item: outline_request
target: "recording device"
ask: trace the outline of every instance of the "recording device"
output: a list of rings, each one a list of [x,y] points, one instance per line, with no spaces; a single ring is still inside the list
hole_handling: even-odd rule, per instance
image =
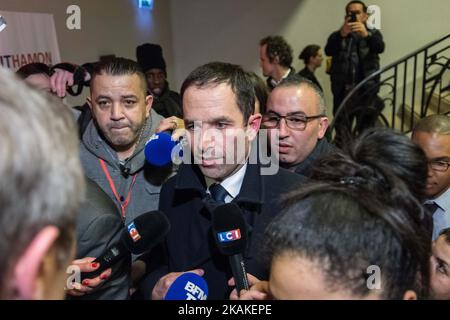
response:
[[[120,241],[106,249],[100,256],[95,259],[92,263],[99,263],[100,265],[98,269],[92,272],[87,273],[83,273],[83,278],[94,278],[101,274],[103,271],[109,268],[131,253],[138,255],[143,254],[162,241],[169,231],[170,229],[170,224],[164,213],[160,211],[152,211],[143,214],[136,218],[123,229],[121,233]]]
[[[235,203],[229,203],[216,207],[212,214],[212,227],[215,240],[218,248],[221,253],[229,257],[229,261],[235,281],[238,294],[242,289],[249,290],[249,287],[243,254],[247,245],[248,236],[247,227],[241,210]]]
[[[348,22],[357,22],[357,20],[356,13],[354,12],[350,12],[347,14]]]
[[[170,133],[166,132],[159,132],[161,133],[156,133],[150,137],[145,146],[144,152],[146,160],[150,165],[161,167],[171,164],[176,159],[175,163],[183,157],[183,140],[179,141],[174,141]]]
[[[208,295],[208,287],[206,281],[200,276],[192,272],[188,272],[183,274],[176,278],[176,279],[169,288],[164,300],[206,300]]]

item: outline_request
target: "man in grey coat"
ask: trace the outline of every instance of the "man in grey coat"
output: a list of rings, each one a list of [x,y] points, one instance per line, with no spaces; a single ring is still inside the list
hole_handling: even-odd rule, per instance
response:
[[[163,118],[151,110],[153,99],[151,95],[147,95],[147,85],[145,76],[136,62],[122,58],[116,58],[96,64],[92,74],[90,95],[87,99],[93,118],[87,126],[81,138],[81,160],[86,176],[97,184],[112,200],[119,210],[122,220],[126,223],[130,222],[140,215],[158,208],[160,186],[171,173],[171,168],[160,168],[152,167],[146,163],[144,152],[145,144],[154,133],[160,122]],[[108,272],[81,285],[77,290],[76,295],[87,293],[108,279]],[[91,258],[77,260],[74,264],[78,265],[82,271],[90,272],[96,270],[99,266],[93,266]],[[133,265],[132,276],[138,278],[140,273],[145,267],[138,263]]]

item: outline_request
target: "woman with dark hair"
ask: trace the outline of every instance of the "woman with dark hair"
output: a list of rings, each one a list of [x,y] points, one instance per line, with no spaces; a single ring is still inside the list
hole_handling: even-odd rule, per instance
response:
[[[321,91],[323,90],[314,73],[316,69],[320,67],[322,63],[323,59],[322,50],[320,46],[316,45],[308,45],[303,49],[298,58],[304,61],[305,66],[302,70],[298,72],[298,76],[299,75],[308,79],[318,86]]]
[[[285,200],[283,212],[272,221],[264,235],[266,256],[270,265],[270,277],[268,283],[251,279],[256,284],[247,292],[243,292],[241,298],[260,299],[268,298],[285,299],[415,299],[419,297],[427,297],[429,284],[429,259],[431,251],[430,235],[423,222],[425,212],[420,202],[426,181],[427,161],[423,152],[406,137],[388,130],[369,130],[344,150],[331,154],[318,163],[314,170],[311,183],[287,196]]]

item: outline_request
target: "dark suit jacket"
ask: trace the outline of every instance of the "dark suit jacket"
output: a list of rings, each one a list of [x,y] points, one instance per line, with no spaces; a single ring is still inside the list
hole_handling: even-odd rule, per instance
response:
[[[86,178],[87,189],[86,192],[86,200],[83,204],[77,217],[76,230],[77,248],[76,259],[88,257],[97,257],[103,253],[109,246],[113,245],[119,241],[124,225],[116,206],[112,201],[95,182]],[[129,290],[131,257],[127,257],[115,265],[112,270],[113,272],[110,278],[101,285],[96,288],[94,292],[81,297],[67,297],[71,299],[91,300],[108,299],[121,300],[129,298]]]
[[[204,178],[198,166],[182,164],[179,169],[178,174],[167,181],[161,189],[160,209],[167,214],[171,224],[171,230],[166,239],[164,253],[167,260],[156,269],[152,271],[144,282],[147,298],[151,293],[154,285],[159,278],[169,272],[187,271],[196,268],[201,268],[205,270],[204,277],[208,284],[209,291],[208,299],[227,299],[232,288],[228,287],[227,282],[232,276],[228,258],[220,254],[216,246],[211,230],[211,218],[210,213],[205,206],[206,187]],[[261,166],[248,164],[240,193],[233,201],[242,209],[244,217],[250,224],[249,245],[244,256],[247,272],[261,279],[268,279],[268,270],[262,260],[260,244],[262,243],[263,232],[270,221],[280,210],[280,195],[298,186],[306,179],[302,176],[280,169],[276,175],[261,175]]]

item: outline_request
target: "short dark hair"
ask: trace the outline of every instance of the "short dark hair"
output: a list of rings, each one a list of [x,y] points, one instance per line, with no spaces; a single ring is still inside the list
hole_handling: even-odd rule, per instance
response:
[[[318,263],[325,275],[325,279],[331,288],[343,287],[350,290],[354,295],[363,297],[371,293],[367,285],[367,267],[374,265],[380,267],[382,280],[382,297],[388,299],[401,299],[407,290],[414,290],[421,296],[427,296],[429,283],[429,258],[431,251],[431,242],[421,219],[424,210],[421,203],[411,191],[406,181],[397,176],[398,170],[390,169],[403,163],[390,163],[382,158],[377,160],[368,152],[360,148],[365,141],[359,141],[350,147],[348,152],[336,152],[328,155],[318,164],[312,177],[313,181],[288,196],[285,200],[283,212],[271,223],[266,231],[266,250],[270,259],[286,253],[291,253],[311,260]]]
[[[48,76],[51,76],[51,71],[49,66],[43,63],[30,63],[23,66],[15,72],[20,78],[25,79],[29,76],[36,74],[44,74]]]
[[[270,62],[273,62],[274,58],[278,57],[280,65],[286,67],[290,67],[292,63],[293,59],[293,51],[291,47],[283,37],[279,36],[270,36],[263,38],[260,42],[260,46],[267,45],[266,52]]]
[[[308,79],[297,74],[295,74],[285,78],[284,78],[274,90],[278,88],[289,87],[295,86],[294,87],[306,86],[313,90],[317,98],[317,107],[319,114],[323,114],[326,115],[326,108],[324,95],[322,90],[318,86]]]
[[[128,75],[138,75],[145,95],[146,95],[148,90],[146,77],[144,73],[138,63],[132,60],[120,57],[114,57],[95,63],[94,66],[93,71],[91,79],[91,87],[94,80],[96,76],[101,75],[121,76]]]
[[[221,62],[212,62],[196,68],[195,70],[191,72],[182,84],[180,92],[182,99],[185,92],[189,87],[203,88],[211,86],[216,86],[222,84],[226,84],[230,85],[232,90],[236,97],[236,102],[243,115],[245,124],[253,113],[255,105],[255,92],[252,80],[249,74],[237,65]]]
[[[305,65],[309,63],[310,58],[313,57],[317,56],[318,53],[321,48],[319,45],[312,44],[305,47],[300,53],[298,58],[304,61]]]
[[[249,74],[253,83],[255,92],[255,96],[258,101],[259,101],[260,107],[260,111],[261,113],[265,113],[269,92],[268,88],[266,84],[257,74],[253,72],[249,72]]]
[[[350,5],[354,4],[358,4],[362,5],[364,13],[367,13],[367,7],[365,3],[364,2],[355,0],[356,1],[351,1],[346,5],[345,9],[346,13],[348,13],[348,9]]]

